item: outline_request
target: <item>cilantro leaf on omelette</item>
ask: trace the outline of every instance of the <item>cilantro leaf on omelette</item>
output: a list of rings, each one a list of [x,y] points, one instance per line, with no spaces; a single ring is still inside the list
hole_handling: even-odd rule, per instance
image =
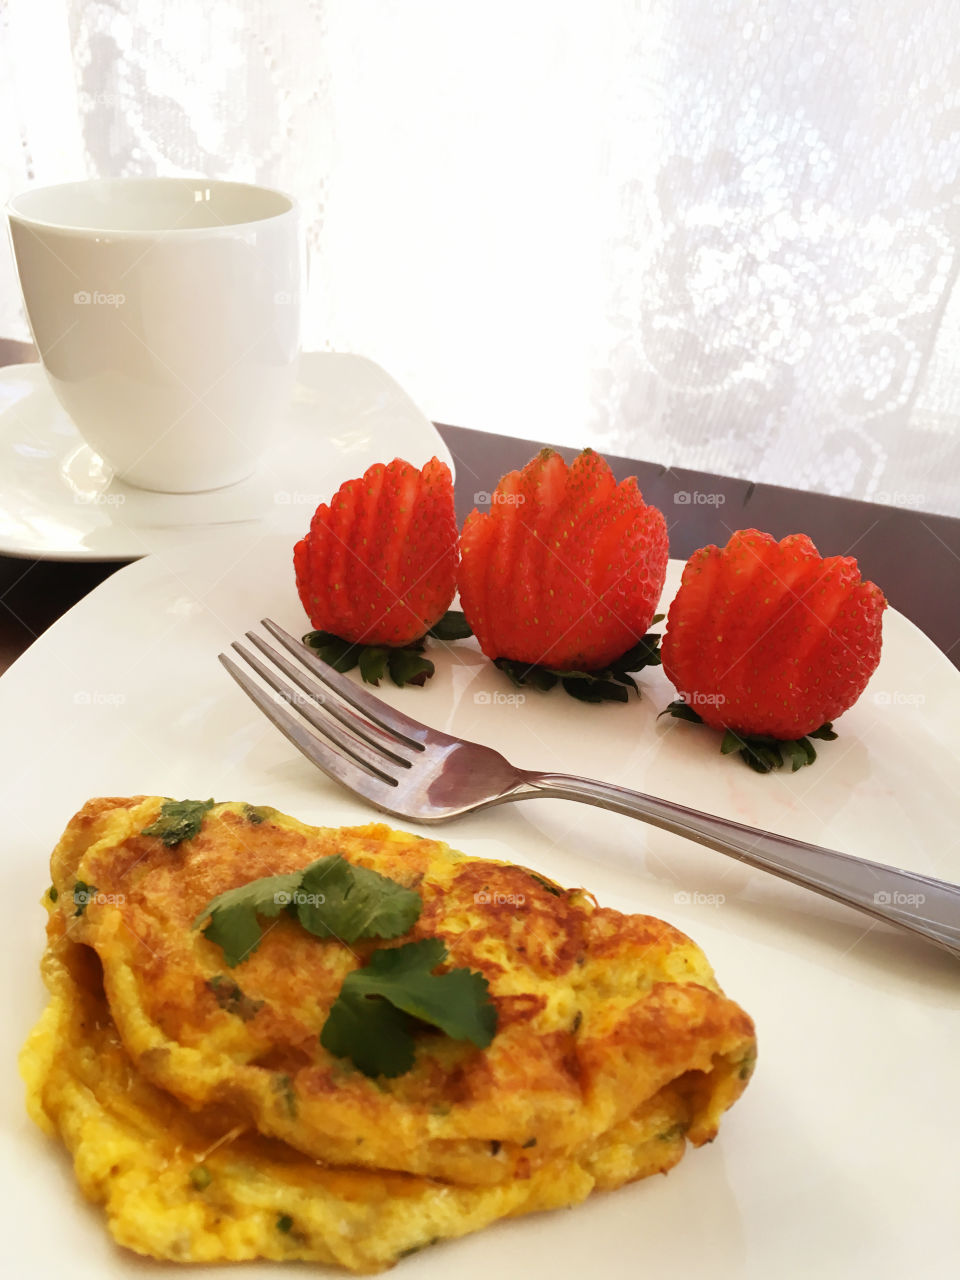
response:
[[[394,938],[408,932],[422,911],[422,899],[419,894],[372,870],[350,863],[339,854],[311,863],[303,872],[297,904],[297,916],[302,926],[320,938],[333,936],[349,944],[365,937]]]
[[[414,1020],[386,1000],[371,999],[359,991],[348,989],[345,983],[332,1007],[320,1037],[321,1045],[336,1057],[347,1058],[367,1077],[403,1075],[413,1067],[415,1054]]]
[[[276,918],[283,910],[295,915],[304,929],[320,938],[332,937],[349,944],[363,937],[396,938],[407,932],[421,914],[422,900],[419,894],[378,873],[353,864],[338,854],[316,860],[300,871],[261,878],[225,892],[214,898],[194,920],[195,929],[209,916],[203,935],[222,948],[227,965],[234,968],[256,950],[263,937],[260,918]]]
[[[193,928],[197,928],[209,916],[209,922],[203,930],[205,936],[223,949],[225,961],[230,968],[235,967],[256,950],[263,938],[259,917],[275,918],[293,902],[293,894],[298,889],[303,872],[290,873],[261,878],[227,891],[214,898],[195,919]]]
[[[205,814],[215,805],[212,798],[206,801],[195,801],[191,800],[177,801],[167,800],[162,804],[159,817],[151,824],[144,828],[140,834],[146,836],[158,837],[168,847],[174,847],[187,840],[194,838],[200,832]]]
[[[348,973],[321,1032],[320,1043],[335,1057],[348,1058],[366,1075],[398,1076],[411,1068],[414,1060],[414,1032],[418,1021],[437,1028],[453,1039],[470,1041],[479,1048],[487,1048],[497,1029],[497,1010],[489,998],[488,983],[482,974],[461,967],[438,975],[431,971],[447,958],[447,948],[440,938],[427,938],[398,947],[374,951],[367,966]]]

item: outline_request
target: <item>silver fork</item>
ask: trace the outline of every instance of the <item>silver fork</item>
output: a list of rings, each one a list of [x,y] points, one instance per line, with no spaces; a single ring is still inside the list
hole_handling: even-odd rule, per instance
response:
[[[618,786],[574,776],[519,770],[493,749],[434,730],[391,707],[323,661],[305,645],[268,619],[262,625],[287,653],[280,652],[254,631],[245,636],[266,661],[236,642],[232,646],[269,689],[256,682],[225,653],[220,662],[271,722],[318,768],[386,814],[432,824],[509,801],[542,797],[575,800],[628,815],[689,839],[922,936],[960,957],[960,886],[795,840]]]

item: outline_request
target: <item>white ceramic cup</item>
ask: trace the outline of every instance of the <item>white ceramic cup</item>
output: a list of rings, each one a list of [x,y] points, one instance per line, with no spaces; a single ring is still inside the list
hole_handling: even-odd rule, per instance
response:
[[[11,200],[7,211],[25,305],[35,341],[53,389],[88,444],[130,485],[167,492],[192,492],[226,486],[249,476],[293,390],[299,344],[303,257],[297,206],[287,195],[263,187],[201,178],[151,178],[86,181],[30,190]]]

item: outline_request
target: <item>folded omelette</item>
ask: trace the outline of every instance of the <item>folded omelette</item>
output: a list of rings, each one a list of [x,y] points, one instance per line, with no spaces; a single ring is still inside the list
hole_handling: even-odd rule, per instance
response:
[[[662,920],[603,909],[582,889],[565,889],[517,865],[467,857],[443,843],[375,825],[341,829],[312,828],[272,809],[235,803],[201,806],[202,818],[175,843],[160,837],[163,798],[92,799],[71,821],[53,854],[44,976],[52,1000],[21,1054],[30,1112],[40,1126],[66,1143],[83,1193],[105,1207],[110,1230],[120,1245],[157,1258],[194,1262],[266,1258],[331,1262],[362,1273],[383,1269],[410,1252],[521,1213],[569,1205],[675,1165],[686,1148],[713,1140],[722,1114],[745,1089],[757,1054],[752,1020],[720,990],[705,956],[688,938]],[[368,1073],[323,1047],[323,1029],[349,974],[367,968],[376,952],[431,939],[443,941],[443,969],[481,975],[496,1028],[485,1048],[415,1021],[413,1065],[396,1075]],[[402,937],[343,940],[309,933],[286,908],[261,921],[262,937],[238,961],[198,925],[218,896],[266,877],[284,876],[336,855],[420,896],[419,916]]]

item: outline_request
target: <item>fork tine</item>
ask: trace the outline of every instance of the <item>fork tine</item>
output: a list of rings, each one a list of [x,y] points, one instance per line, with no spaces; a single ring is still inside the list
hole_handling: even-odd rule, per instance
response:
[[[269,645],[263,638],[249,630],[245,636],[265,657],[305,693],[322,707],[327,714],[335,718],[353,734],[400,766],[409,768],[411,762],[392,748],[396,741],[394,736],[376,728],[344,705],[334,696],[330,696],[320,684],[310,678],[304,669],[298,667]],[[311,719],[315,726],[325,732],[324,726]]]
[[[427,726],[396,710],[366,691],[311,652],[308,647],[288,633],[272,620],[262,619],[262,626],[320,680],[335,691],[343,700],[360,712],[377,727],[393,734],[417,750],[424,750],[423,738],[430,731]]]
[[[350,761],[328,746],[312,733],[288,710],[281,706],[226,655],[221,653],[218,659],[231,676],[277,729],[315,765],[332,778],[354,792],[363,796],[377,807],[384,807],[396,782],[375,776]]]
[[[372,750],[364,743],[344,732],[337,723],[304,699],[298,699],[294,690],[285,684],[275,672],[237,642],[233,642],[231,646],[258,675],[305,720],[332,742],[337,749],[385,781],[392,783],[393,779],[387,771],[388,762],[381,753]]]

